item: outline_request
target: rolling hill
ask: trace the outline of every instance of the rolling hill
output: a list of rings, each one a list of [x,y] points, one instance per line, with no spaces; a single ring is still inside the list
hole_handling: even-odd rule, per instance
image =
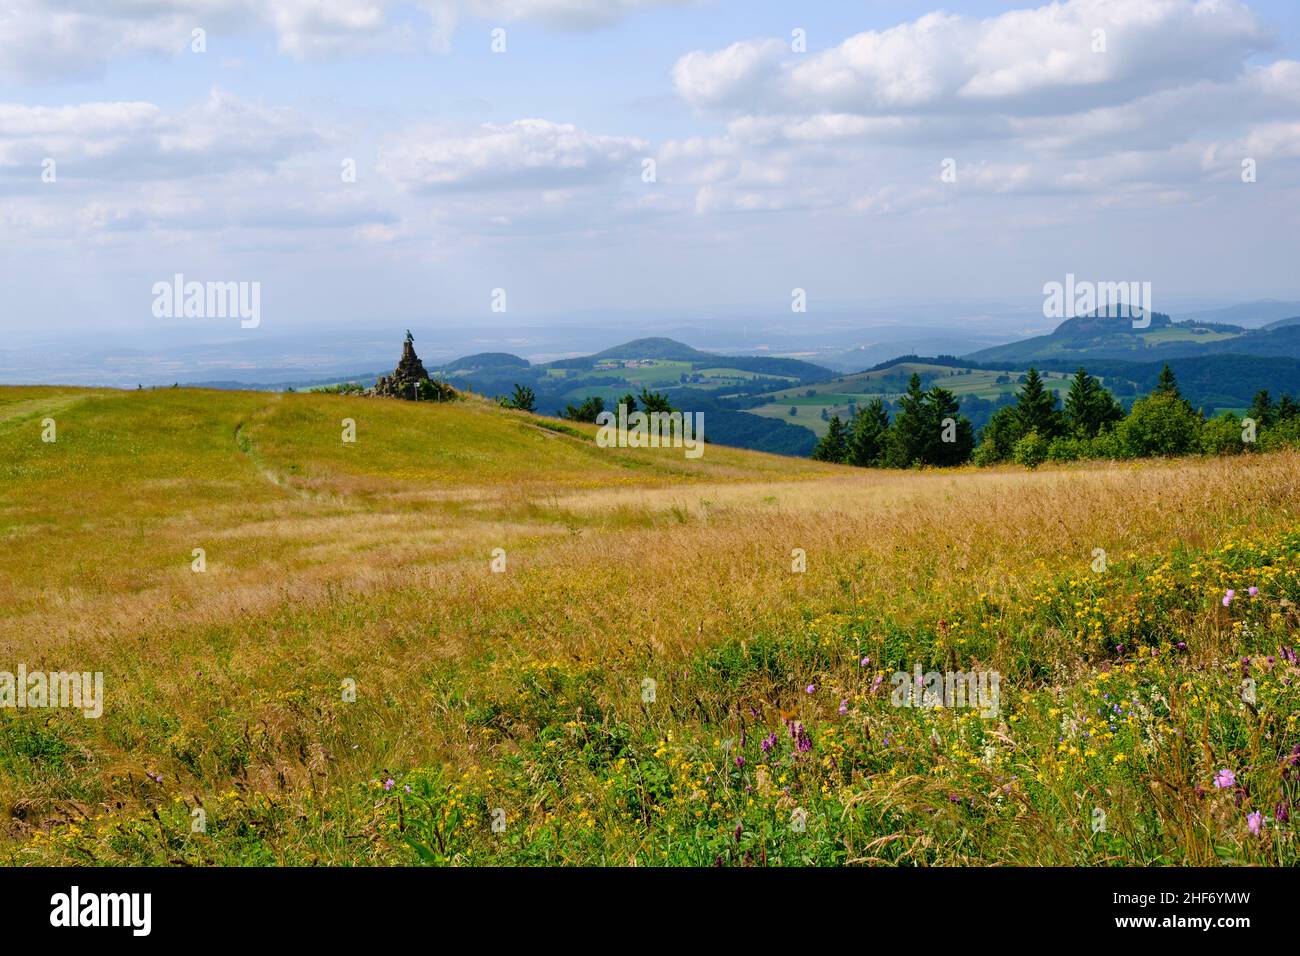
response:
[[[1128,318],[1082,317],[1065,320],[1050,334],[980,350],[963,357],[975,363],[1024,366],[1030,363],[1095,359],[1116,359],[1140,362],[1160,361],[1197,356],[1236,354],[1276,358],[1300,358],[1300,319],[1282,319],[1255,330],[1227,324],[1185,321],[1176,323],[1163,313],[1153,313],[1149,327],[1137,329]]]
[[[768,389],[828,378],[833,373],[827,368],[795,359],[745,356],[728,356],[705,352],[668,338],[642,338],[590,355],[533,365],[523,358],[505,353],[486,353],[463,358],[428,371],[458,386],[491,396],[510,393],[516,383],[534,389],[539,411],[554,416],[592,396],[598,396],[611,408],[626,393],[638,394],[642,388],[667,393],[674,406],[687,411],[708,413],[709,440],[717,443],[782,454],[808,455],[816,440],[810,431],[773,419],[752,415],[736,406],[735,398]]]
[[[1300,302],[1271,299],[1263,299],[1223,308],[1184,313],[1180,314],[1180,319],[1202,322],[1234,325],[1246,328],[1255,328],[1266,327],[1284,319],[1300,316]]]

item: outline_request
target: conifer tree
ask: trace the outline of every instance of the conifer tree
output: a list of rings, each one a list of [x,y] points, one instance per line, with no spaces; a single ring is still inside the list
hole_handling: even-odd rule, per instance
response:
[[[1064,411],[1067,425],[1071,433],[1081,438],[1092,438],[1099,434],[1105,427],[1121,420],[1124,414],[1123,409],[1110,392],[1081,367],[1075,375],[1065,402]]]
[[[886,451],[890,425],[888,413],[881,398],[876,397],[865,406],[859,408],[852,421],[848,444],[847,462],[861,467],[879,466]]]
[[[1034,367],[1027,370],[1025,380],[1018,395],[1017,407],[1017,415],[1022,435],[1032,431],[1049,441],[1063,432],[1062,416],[1057,406],[1056,396],[1046,388],[1040,375]]]
[[[900,397],[899,408],[890,431],[886,455],[886,464],[891,467],[906,468],[920,461],[925,451],[928,435],[925,396],[918,373],[912,373],[907,391]]]
[[[1267,390],[1260,390],[1255,395],[1251,406],[1247,412],[1246,417],[1253,419],[1260,428],[1273,425],[1277,419],[1277,411],[1272,402],[1270,394]]]
[[[1166,361],[1158,378],[1153,394],[1168,395],[1177,399],[1183,399],[1177,384],[1176,379],[1168,363]]]
[[[819,441],[812,454],[813,459],[823,461],[841,463],[845,461],[848,449],[848,431],[838,415],[833,415],[830,419],[827,433]]]
[[[963,463],[970,457],[974,444],[973,429],[969,420],[959,414],[960,405],[953,392],[936,386],[926,396],[924,408],[928,435],[920,463],[939,466],[951,466]]]

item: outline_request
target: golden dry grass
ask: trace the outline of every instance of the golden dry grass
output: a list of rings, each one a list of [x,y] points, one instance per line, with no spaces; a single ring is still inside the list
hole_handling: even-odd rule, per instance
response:
[[[15,846],[52,821],[140,806],[143,773],[161,771],[181,794],[210,795],[230,789],[317,793],[366,779],[380,767],[475,767],[483,756],[456,703],[527,665],[559,661],[627,680],[628,696],[608,706],[635,720],[638,682],[648,666],[663,671],[722,641],[787,630],[825,613],[864,606],[901,621],[930,621],[982,595],[1013,605],[1046,576],[1087,571],[1094,547],[1117,557],[1211,548],[1239,533],[1293,527],[1300,498],[1300,456],[1294,454],[1054,468],[912,473],[854,470],[715,448],[696,464],[671,451],[613,452],[478,403],[437,407],[330,397],[168,392],[141,395],[27,390],[0,403],[0,444],[9,463],[0,501],[6,545],[0,558],[0,666],[105,671],[109,701],[103,720],[56,717],[69,750],[55,764],[30,755],[0,764],[0,802]],[[48,413],[61,420],[58,448],[37,444],[35,422]],[[347,415],[362,423],[359,445],[342,446],[335,424]],[[343,677],[357,681],[358,701],[343,713],[334,703]],[[1013,671],[1017,648],[1002,645],[985,664]],[[207,549],[207,573],[189,570],[194,547]],[[488,568],[495,547],[508,554],[505,574]],[[807,573],[791,573],[791,552],[806,551]]]

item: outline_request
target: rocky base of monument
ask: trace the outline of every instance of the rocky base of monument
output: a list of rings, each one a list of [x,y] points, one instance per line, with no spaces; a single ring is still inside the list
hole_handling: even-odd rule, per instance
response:
[[[414,351],[412,335],[408,331],[400,360],[392,375],[380,377],[367,394],[380,397],[389,397],[415,401],[450,401],[459,397],[455,389],[447,383],[429,377],[422,363]]]

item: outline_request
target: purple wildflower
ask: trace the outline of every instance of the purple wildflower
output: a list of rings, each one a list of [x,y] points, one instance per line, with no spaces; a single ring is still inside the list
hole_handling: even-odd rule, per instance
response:
[[[1257,836],[1260,835],[1263,822],[1262,815],[1258,810],[1248,815],[1247,819],[1247,823],[1250,833]]]
[[[1236,784],[1235,774],[1229,769],[1221,769],[1216,775],[1214,779],[1214,786],[1219,789],[1233,788]]]
[[[802,724],[798,724],[798,732],[796,738],[796,748],[798,752],[805,753],[812,750],[812,741],[806,730]]]

